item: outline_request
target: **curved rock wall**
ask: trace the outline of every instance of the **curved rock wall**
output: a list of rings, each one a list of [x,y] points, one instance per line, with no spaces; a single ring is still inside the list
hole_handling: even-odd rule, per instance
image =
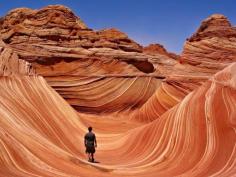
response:
[[[236,134],[235,136],[236,123],[235,119],[236,115],[235,109],[236,101],[236,64],[234,63],[208,81],[186,97],[181,102],[151,123],[135,128],[123,130],[118,133],[112,133],[102,128],[108,126],[112,129],[119,129],[116,125],[108,122],[100,125],[100,130],[96,132],[99,146],[95,157],[102,163],[91,166],[85,160],[83,137],[86,129],[78,115],[46,82],[42,77],[10,76],[0,78],[1,97],[0,117],[0,145],[1,149],[0,164],[0,176],[86,176],[90,175],[95,176],[161,176],[234,176],[236,172],[235,161]],[[149,112],[156,110],[150,105]]]

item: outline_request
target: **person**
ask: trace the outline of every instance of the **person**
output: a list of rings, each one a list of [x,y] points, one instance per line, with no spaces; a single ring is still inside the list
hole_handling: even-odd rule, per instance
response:
[[[90,162],[94,162],[94,159],[95,147],[97,147],[97,143],[95,134],[92,131],[92,127],[88,127],[88,130],[89,132],[85,134],[84,139],[84,143],[86,148],[86,152],[88,155],[88,161]]]

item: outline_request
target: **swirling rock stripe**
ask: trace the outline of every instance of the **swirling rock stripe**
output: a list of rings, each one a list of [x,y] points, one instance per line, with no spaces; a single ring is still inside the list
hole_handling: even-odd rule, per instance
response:
[[[133,130],[124,135],[111,147],[107,147],[107,153],[113,151],[109,164],[114,163],[116,168],[115,172],[118,173],[140,176],[230,176],[234,176],[236,172],[236,125],[235,121],[236,109],[236,64],[234,64],[217,74],[214,78],[203,85],[183,99],[183,101],[165,113],[158,119],[144,126]],[[116,162],[119,158],[119,164]]]
[[[160,84],[161,80],[151,77],[134,77],[126,76],[116,77],[116,76],[108,78],[107,76],[103,77],[71,77],[67,76],[64,81],[62,77],[57,83],[55,77],[51,83],[50,78],[47,79],[48,83],[73,106],[80,112],[113,112],[125,110],[134,108],[139,107],[147,101],[152,95]]]
[[[77,113],[70,107],[68,103],[61,98],[51,87],[49,87],[44,79],[40,77],[0,77],[0,84],[1,91],[0,108],[0,147],[1,151],[0,160],[0,176],[83,176],[87,176],[90,172],[96,176],[98,176],[99,170],[86,165],[87,162],[78,157],[84,156],[83,135],[80,133],[85,131],[85,127],[81,124],[79,124]]]
[[[90,166],[84,160],[83,134],[86,130],[78,115],[45,81],[42,77],[2,77],[0,81],[1,92],[0,97],[1,108],[0,115],[0,140],[1,154],[0,159],[2,176],[99,176],[159,176],[233,176],[236,172],[236,125],[235,121],[236,89],[236,64],[233,64],[191,93],[178,104],[151,123],[143,125],[129,131],[119,133],[97,132],[99,147],[96,157],[103,163]],[[104,122],[104,126],[111,125]],[[120,128],[113,125],[115,129]],[[150,107],[150,112],[154,108]]]

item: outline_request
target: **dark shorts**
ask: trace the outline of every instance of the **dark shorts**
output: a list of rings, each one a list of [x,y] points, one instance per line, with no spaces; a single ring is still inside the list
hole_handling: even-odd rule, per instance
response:
[[[95,153],[95,147],[93,146],[86,146],[86,153]]]

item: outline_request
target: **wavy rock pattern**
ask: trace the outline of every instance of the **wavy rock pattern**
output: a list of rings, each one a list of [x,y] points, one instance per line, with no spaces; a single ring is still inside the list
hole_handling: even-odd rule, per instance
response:
[[[143,104],[141,108],[132,113],[132,118],[136,120],[138,120],[142,122],[149,122],[154,120],[158,118],[164,113],[175,105],[182,101],[185,96],[189,93],[196,88],[200,86],[200,83],[195,81],[196,82],[194,82],[190,80],[185,80],[182,78],[181,80],[173,79],[168,79],[162,82],[160,86],[157,90],[148,101]]]
[[[55,89],[57,91],[74,107],[83,112],[92,112],[96,113],[101,112],[112,112],[125,110],[129,109],[133,109],[139,107],[149,99],[156,89],[160,83],[157,79],[148,77],[123,78],[105,78],[101,77],[99,78],[81,78],[80,79],[74,78],[69,79],[75,82],[75,84],[68,85],[68,89],[65,88],[65,83],[61,88],[57,82]],[[75,101],[74,97],[78,97]],[[70,90],[73,86],[73,91]],[[87,83],[82,85],[81,83]],[[51,83],[52,87],[54,85]]]
[[[49,6],[39,10],[34,10],[22,8],[11,11],[4,18],[0,19],[0,90],[0,177],[51,176],[79,176],[83,177],[93,176],[97,177],[124,176],[136,177],[177,176],[195,177],[210,176],[236,176],[236,89],[235,30],[224,16],[214,15],[204,21],[198,31],[185,44],[183,53],[179,56],[170,53],[157,44],[144,48],[130,39],[123,33],[115,29],[96,31],[90,29],[77,17],[69,9],[62,6]],[[96,157],[101,163],[95,164],[88,163],[84,152],[83,137],[89,124],[93,126],[97,135],[98,145]],[[79,111],[74,110],[71,105]]]
[[[30,77],[26,76],[22,77],[13,76],[3,77],[0,80],[0,86],[2,91],[0,95],[1,99],[0,140],[1,154],[0,158],[1,168],[1,176],[86,176],[90,175],[97,176],[179,176],[233,176],[236,172],[235,160],[236,154],[236,123],[235,119],[236,115],[235,109],[236,101],[236,63],[218,74],[206,83],[190,94],[180,103],[153,122],[127,132],[117,134],[110,134],[104,130],[97,132],[99,147],[97,158],[103,163],[90,167],[84,159],[83,136],[85,131],[85,127],[76,113],[53,89],[49,87],[42,77]],[[106,122],[103,126],[111,125]],[[150,111],[153,111],[153,107],[149,107]]]
[[[37,73],[45,77],[49,84],[54,88],[75,107],[82,111],[91,110],[99,112],[107,111],[100,106],[106,105],[107,101],[94,103],[94,106],[88,106],[93,98],[83,97],[83,101],[79,96],[84,94],[83,90],[80,94],[80,88],[94,86],[95,80],[100,84],[101,77],[105,80],[113,80],[113,84],[118,81],[127,81],[131,86],[134,78],[145,85],[149,85],[149,79],[138,78],[141,74],[148,78],[151,74],[152,83],[158,83],[166,77],[171,77],[172,85],[177,88],[182,84],[184,85],[186,79],[179,81],[181,77],[189,78],[193,85],[199,86],[211,76],[231,63],[235,60],[235,29],[223,15],[214,15],[205,20],[195,34],[186,42],[182,56],[177,56],[166,51],[161,45],[155,44],[144,48],[130,39],[123,33],[115,29],[108,29],[97,31],[93,31],[86,26],[79,17],[75,16],[71,10],[62,6],[49,6],[39,10],[34,10],[22,8],[17,9],[10,12],[1,20],[0,30],[3,41],[22,59],[31,62]],[[130,99],[120,99],[120,105],[115,109],[110,109],[110,111],[121,111],[130,109],[130,105],[133,107],[139,108],[155,93],[153,88],[157,87],[161,84],[155,84],[155,86],[146,88],[149,95],[141,96],[144,100]],[[116,90],[115,96],[121,95],[122,89],[127,89],[128,97],[135,95],[140,95],[140,90],[135,89],[131,90],[124,87]],[[186,94],[193,90],[185,89],[177,90],[174,97],[178,97],[178,93]],[[160,112],[163,112],[175,105],[177,101],[173,101],[167,109]],[[101,95],[102,90],[97,89],[97,92],[93,95]],[[162,99],[160,95],[158,100]],[[134,101],[139,103],[134,104]]]
[[[114,100],[120,95],[128,95],[127,99],[119,98],[117,109],[108,109],[111,111],[120,111],[131,108],[127,106],[140,107],[154,92],[160,80],[164,76],[160,73],[151,78],[144,79],[146,73],[151,73],[155,71],[154,65],[149,61],[149,56],[142,52],[142,47],[130,39],[123,33],[115,29],[110,29],[95,31],[87,28],[80,18],[75,16],[69,9],[62,6],[49,6],[39,10],[34,10],[22,8],[11,11],[2,19],[0,30],[2,40],[18,55],[20,59],[31,62],[37,73],[45,77],[49,84],[55,89],[76,108],[82,108],[81,111],[92,110],[100,112],[107,112],[101,107],[109,102],[113,103],[113,101],[102,100],[96,103],[97,98],[105,96]],[[97,97],[91,95],[91,99],[85,95],[83,87],[89,87],[93,88],[97,79],[99,85],[104,84],[105,89],[112,88],[117,82],[124,83],[123,87],[120,83],[114,89],[102,94],[103,90],[95,89],[94,93]],[[128,88],[134,88],[142,83],[148,86],[143,94],[141,90]],[[139,100],[138,98],[130,99],[132,96],[139,97],[144,98]],[[152,56],[151,58],[158,60],[159,57]],[[114,96],[108,95],[112,92],[115,92]],[[140,75],[144,77],[136,78]],[[92,100],[94,102],[89,106]],[[127,93],[123,94],[126,89]],[[111,81],[113,77],[115,80]]]
[[[215,73],[225,67],[231,63],[236,61],[236,28],[231,25],[227,18],[222,15],[215,14],[203,21],[200,27],[196,33],[190,38],[186,41],[182,55],[182,62],[188,63],[192,65],[195,65],[200,68],[207,69],[209,73]]]
[[[235,110],[236,96],[236,62],[223,71],[218,73],[210,80],[189,95],[180,103],[172,109],[167,112],[157,120],[148,125],[134,130],[128,133],[124,139],[128,139],[128,143],[124,140],[123,146],[119,145],[122,149],[122,152],[127,152],[129,148],[133,150],[127,154],[120,154],[117,147],[117,153],[122,159],[122,172],[132,173],[136,170],[142,173],[148,169],[150,173],[146,176],[234,176],[236,172],[236,168],[235,164],[236,160],[236,127],[235,120],[236,114]],[[130,162],[126,159],[132,159]]]
[[[78,123],[78,117],[75,111],[54,91],[47,84],[42,77],[11,77],[7,78],[5,77],[0,80],[2,93],[1,96],[1,112],[0,131],[1,137],[0,142],[1,152],[0,161],[1,165],[0,172],[1,176],[57,176],[85,176],[86,172],[82,172],[83,168],[89,171],[89,167],[83,162],[76,157],[80,154],[79,150],[80,148],[82,153],[82,146],[81,134],[79,134],[79,130],[83,128]],[[95,172],[96,175],[96,170],[90,170]]]

